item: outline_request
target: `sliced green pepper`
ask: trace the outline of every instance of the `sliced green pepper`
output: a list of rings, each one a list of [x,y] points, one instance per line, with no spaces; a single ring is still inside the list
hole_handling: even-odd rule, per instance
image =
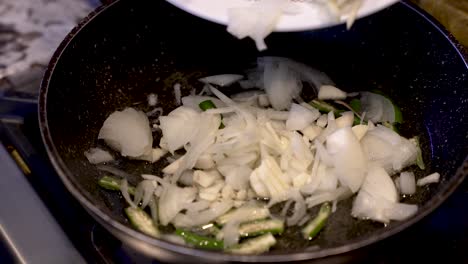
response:
[[[331,213],[331,207],[329,203],[323,203],[321,207],[317,216],[312,220],[303,228],[302,233],[305,239],[311,240],[315,238],[320,231],[322,230],[325,225],[328,218]]]
[[[192,232],[183,230],[181,229],[176,229],[176,234],[184,239],[186,243],[190,244],[198,248],[204,249],[217,250],[221,250],[225,247],[223,241],[217,240],[213,238],[201,236]]]

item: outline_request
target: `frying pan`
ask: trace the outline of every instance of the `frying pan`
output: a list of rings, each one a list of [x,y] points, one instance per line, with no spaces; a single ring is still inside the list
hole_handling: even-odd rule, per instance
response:
[[[403,2],[372,16],[359,20],[348,32],[342,25],[318,31],[276,33],[267,38],[268,50],[260,55],[250,40],[238,40],[227,34],[223,26],[208,22],[183,12],[163,1],[140,1],[122,0],[97,10],[79,24],[66,38],[55,53],[43,80],[40,96],[39,116],[42,136],[50,158],[66,187],[91,215],[115,236],[144,253],[163,261],[179,262],[226,262],[230,261],[265,262],[298,261],[335,256],[337,260],[347,252],[351,252],[397,233],[418,221],[439,206],[454,190],[468,173],[468,163],[465,159],[468,152],[468,69],[464,56],[453,39],[424,13],[410,4]],[[239,256],[198,250],[151,238],[132,229],[123,214],[124,200],[116,194],[100,189],[96,182],[104,174],[86,160],[83,152],[102,143],[96,139],[104,119],[113,111],[133,106],[145,111],[147,94],[156,93],[166,114],[175,107],[172,87],[177,82],[182,84],[182,93],[186,94],[193,88],[200,88],[197,78],[205,75],[223,73],[243,73],[258,57],[265,55],[283,56],[298,60],[327,73],[345,91],[380,89],[401,105],[405,120],[401,128],[402,135],[421,135],[427,167],[426,171],[418,171],[417,178],[435,171],[442,173],[441,183],[422,188],[416,195],[404,198],[403,202],[420,204],[419,212],[409,220],[392,223],[385,227],[374,222],[352,219],[349,214],[352,200],[342,202],[317,240],[310,242],[294,239],[294,234],[285,234],[290,240],[280,240],[281,246],[264,255],[256,256]],[[158,174],[164,163],[154,165],[139,161],[119,161],[116,166],[136,176],[128,180],[136,185],[140,173]]]

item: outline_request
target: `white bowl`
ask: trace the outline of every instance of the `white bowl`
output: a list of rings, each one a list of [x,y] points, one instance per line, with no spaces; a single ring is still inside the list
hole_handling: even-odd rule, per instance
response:
[[[335,25],[340,24],[346,21],[346,16],[339,19],[327,12],[322,8],[306,3],[309,0],[294,0],[300,13],[292,15],[283,15],[276,27],[275,31],[299,31],[323,28]],[[220,24],[227,25],[228,21],[228,12],[229,8],[247,6],[252,4],[253,0],[166,0],[170,3],[185,11],[202,18]],[[363,0],[363,4],[359,10],[357,16],[359,18],[375,13],[399,1],[397,0]]]

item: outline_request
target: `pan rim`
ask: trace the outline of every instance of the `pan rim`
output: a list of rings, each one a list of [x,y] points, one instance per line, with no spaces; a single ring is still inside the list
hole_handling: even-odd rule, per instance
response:
[[[205,251],[174,244],[145,235],[116,220],[92,202],[71,179],[74,175],[67,167],[57,151],[50,133],[47,117],[47,96],[50,81],[54,73],[55,67],[68,46],[84,27],[90,23],[100,14],[120,2],[118,0],[109,5],[99,7],[85,18],[69,33],[56,50],[50,62],[42,80],[39,101],[38,115],[42,140],[45,146],[47,154],[55,170],[70,193],[91,213],[95,215],[106,228],[111,227],[113,232],[117,232],[123,236],[129,236],[133,239],[175,253],[217,261],[264,262],[285,262],[315,259],[343,254],[375,243],[398,233],[419,221],[440,206],[464,180],[465,176],[461,169],[468,167],[468,156],[462,163],[455,174],[447,181],[441,190],[421,207],[413,218],[398,223],[388,228],[378,230],[372,237],[353,239],[348,244],[307,252],[297,252],[281,254],[272,254],[248,256],[234,255],[218,252]],[[467,56],[451,34],[446,31],[441,25],[426,13],[411,3],[401,2],[397,5],[404,5],[423,18],[442,34],[452,45],[468,68]]]

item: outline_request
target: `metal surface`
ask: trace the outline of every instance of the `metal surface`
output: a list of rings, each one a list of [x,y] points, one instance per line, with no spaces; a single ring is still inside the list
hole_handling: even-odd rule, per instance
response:
[[[58,224],[41,201],[17,166],[4,147],[0,144],[0,168],[2,168],[2,177],[0,177],[0,196],[2,203],[0,207],[0,241],[6,244],[12,254],[12,259],[17,263],[39,263],[39,259],[41,263],[85,263],[83,258],[70,242]]]
[[[430,170],[442,172],[443,178],[441,184],[425,188],[419,195],[405,201],[419,203],[421,207],[417,215],[408,221],[391,223],[386,229],[372,222],[354,220],[349,215],[349,203],[341,204],[338,213],[328,228],[315,243],[320,243],[321,248],[308,251],[303,248],[291,247],[285,250],[277,250],[263,256],[237,256],[191,249],[150,238],[131,229],[122,213],[123,202],[119,197],[97,188],[96,181],[101,174],[85,160],[82,152],[97,144],[97,133],[106,116],[117,109],[143,102],[149,93],[158,93],[166,112],[173,108],[172,84],[181,82],[187,94],[199,75],[207,73],[241,72],[259,55],[250,41],[238,41],[228,35],[224,28],[188,15],[162,2],[148,1],[143,2],[121,1],[97,12],[73,31],[56,52],[44,79],[41,94],[39,115],[44,142],[54,165],[66,186],[97,220],[118,237],[144,252],[163,260],[174,261],[195,260],[269,262],[302,260],[340,254],[363,247],[399,232],[416,222],[440,205],[461,182],[467,173],[466,169],[456,170],[463,162],[468,151],[466,143],[468,95],[465,88],[468,84],[467,67],[462,55],[444,31],[419,11],[406,4],[399,4],[374,16],[358,21],[350,32],[341,27],[311,32],[274,34],[267,39],[269,49],[266,54],[290,57],[309,64],[326,72],[344,89],[349,91],[378,88],[386,92],[401,105],[406,121],[402,128],[404,134],[422,134],[427,152],[431,159]],[[155,166],[133,161],[120,164],[123,168],[138,173],[157,173],[162,164]]]

